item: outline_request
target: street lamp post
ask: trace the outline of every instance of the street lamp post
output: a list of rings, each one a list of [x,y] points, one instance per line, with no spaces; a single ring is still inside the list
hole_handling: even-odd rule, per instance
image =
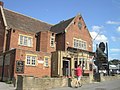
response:
[[[109,75],[109,67],[108,56],[108,44],[106,42],[106,54],[107,58],[106,56],[107,62],[107,75]]]

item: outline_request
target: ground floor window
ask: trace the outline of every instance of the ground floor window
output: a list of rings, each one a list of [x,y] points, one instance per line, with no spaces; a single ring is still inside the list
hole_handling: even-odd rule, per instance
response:
[[[89,66],[88,62],[89,63],[87,59],[88,58],[74,58],[75,63],[74,61],[75,65],[75,69],[79,63],[80,66],[81,64],[81,66],[84,70],[88,70],[89,69],[88,66],[89,68],[88,64]]]
[[[51,59],[47,56],[45,56],[44,59],[44,65],[45,67],[49,67],[49,59]]]
[[[26,65],[35,66],[36,66],[37,56],[38,55],[34,55],[28,54],[26,56]]]

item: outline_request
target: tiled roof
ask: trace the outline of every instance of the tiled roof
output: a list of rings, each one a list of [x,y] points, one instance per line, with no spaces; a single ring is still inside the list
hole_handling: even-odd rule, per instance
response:
[[[6,20],[7,23],[10,28],[18,29],[21,30],[29,32],[34,32],[34,33],[42,31],[46,31],[50,30],[50,29],[52,25],[46,23],[35,19],[21,14],[15,12],[5,9],[3,9],[4,11],[5,16]]]
[[[57,24],[52,27],[51,26],[51,31],[57,33],[57,34],[63,32],[64,32],[64,31],[66,28],[72,21],[75,17],[72,18],[64,21],[61,21],[61,22]]]

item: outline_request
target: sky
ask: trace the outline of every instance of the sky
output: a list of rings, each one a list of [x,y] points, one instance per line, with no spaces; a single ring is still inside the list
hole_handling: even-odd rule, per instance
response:
[[[107,43],[108,45],[108,49],[109,55],[108,53],[109,58],[108,59],[110,60],[115,59],[119,59],[120,61],[120,0],[0,0],[4,2],[4,8],[23,14],[27,16],[29,16],[50,24],[56,24],[63,20],[66,20],[75,16],[79,13],[81,14],[91,35],[93,39],[93,47],[94,47],[93,51],[97,50],[96,49],[96,44],[98,44],[101,42]]]

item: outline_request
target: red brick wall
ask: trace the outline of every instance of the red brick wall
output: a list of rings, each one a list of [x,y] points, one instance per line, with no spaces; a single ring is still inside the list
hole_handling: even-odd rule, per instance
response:
[[[12,70],[11,71],[10,74],[11,72],[11,76],[13,71],[13,74],[16,78],[17,74],[21,74],[20,73],[16,73],[16,62],[17,60],[21,60],[25,61],[26,59],[26,54],[34,54],[38,56],[38,60],[42,58],[42,60],[44,60],[44,56],[48,56],[50,57],[49,62],[49,67],[46,67],[42,64],[37,64],[37,66],[29,66],[25,65],[24,72],[25,75],[32,75],[37,77],[41,77],[46,75],[47,76],[51,76],[51,52],[56,50],[56,46],[55,48],[51,48],[50,45],[50,37],[52,33],[47,31],[45,32],[41,32],[39,36],[41,36],[40,39],[37,39],[41,41],[38,43],[40,43],[39,47],[40,45],[40,49],[39,53],[38,50],[36,53],[36,46],[37,42],[35,34],[21,31],[19,30],[15,30],[11,29],[8,33],[7,37],[8,35],[6,46],[6,50],[9,50],[15,48],[17,49],[15,55],[14,53],[15,57],[15,58],[14,60],[14,56],[10,58],[12,58],[11,61],[12,63],[15,60],[14,65],[12,64],[11,65],[13,66],[5,66],[5,74],[3,75],[8,76],[8,69]],[[33,47],[22,46],[18,44],[19,37],[19,33],[20,34],[31,36],[33,37]],[[14,70],[11,69],[14,68]]]
[[[36,51],[36,41],[35,34],[34,33],[24,32],[23,32],[19,30],[11,30],[10,44],[10,49],[17,48],[21,49],[26,50]],[[31,36],[33,37],[33,45],[34,46],[30,47],[25,46],[19,45],[18,41],[19,43],[19,34],[21,34]]]
[[[47,75],[45,76],[50,76],[51,74],[51,60],[50,58],[49,60],[49,67],[45,67],[44,64],[40,63],[36,63],[38,64],[35,66],[29,66],[25,65],[24,72],[23,74],[26,75],[30,75],[38,77],[41,77]],[[37,57],[38,59],[36,60],[44,60],[44,56],[49,56],[51,58],[51,54],[50,53],[36,52],[31,51],[31,52],[23,50],[18,50],[17,48],[16,52],[15,65],[14,71],[15,75],[15,78],[17,74],[20,74],[15,72],[16,70],[16,60],[21,60],[25,61],[26,59],[26,54],[32,54],[37,55]]]
[[[66,41],[65,45],[66,49],[68,47],[73,47],[73,38],[75,38],[83,40],[87,42],[87,49],[88,51],[92,51],[92,39],[88,31],[85,27],[85,24],[82,18],[81,18],[78,16],[77,16],[72,24],[67,28],[67,32],[64,34],[66,34],[66,38],[65,43]],[[81,31],[78,27],[78,21],[80,21],[82,23],[82,26]],[[69,42],[69,44],[66,43]],[[78,19],[80,18],[80,20]]]
[[[39,34],[40,38],[40,51],[44,52],[48,52],[48,53],[52,52],[56,50],[56,44],[55,47],[51,47],[50,44],[50,38],[52,34],[52,32],[46,31],[42,32],[40,32],[40,36]]]
[[[47,52],[47,48],[48,38],[48,33],[46,32],[41,32],[40,35],[40,51]]]
[[[1,10],[0,12],[0,52],[3,52],[3,49],[4,45],[3,47],[4,43],[4,36],[5,30],[4,23],[2,17]]]
[[[64,33],[62,34],[57,34],[56,37],[56,50],[65,50],[65,34]]]

